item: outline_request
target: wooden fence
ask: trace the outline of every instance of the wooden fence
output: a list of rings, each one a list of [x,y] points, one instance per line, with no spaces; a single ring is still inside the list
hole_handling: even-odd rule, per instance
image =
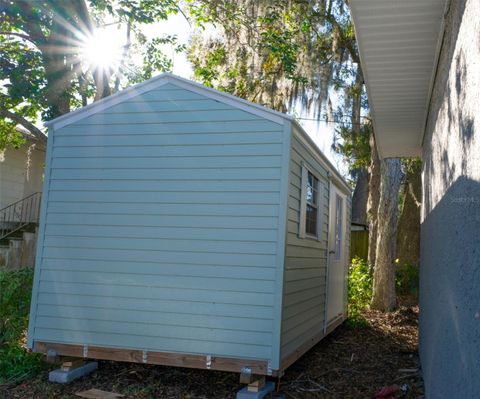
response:
[[[351,259],[358,257],[363,258],[361,259],[367,260],[368,254],[368,231],[363,230],[359,231],[351,231],[350,251]]]

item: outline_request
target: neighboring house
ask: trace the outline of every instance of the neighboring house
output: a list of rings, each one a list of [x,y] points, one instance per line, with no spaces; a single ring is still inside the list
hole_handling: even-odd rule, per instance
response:
[[[27,142],[17,149],[9,147],[4,151],[0,153],[0,210],[13,203],[18,201],[34,193],[42,191],[46,140],[42,141],[29,134],[22,128],[17,129],[22,134]]]
[[[350,190],[346,182],[293,118],[175,76],[164,74],[50,122],[45,183],[28,340],[28,345],[36,351],[95,358],[235,371],[249,368],[256,374],[279,374],[345,319],[350,217]]]
[[[350,0],[351,9],[366,82],[380,157],[421,156],[423,161],[423,194],[421,240],[420,286],[420,356],[427,399],[480,398],[480,2],[476,0],[447,1],[443,0],[394,1],[386,0]]]
[[[35,246],[36,237],[35,232],[38,221],[40,201],[43,182],[43,176],[45,156],[46,137],[41,139],[33,136],[19,126],[18,131],[22,133],[26,141],[20,148],[16,149],[10,147],[0,153],[0,266],[12,267],[33,266],[34,262]]]

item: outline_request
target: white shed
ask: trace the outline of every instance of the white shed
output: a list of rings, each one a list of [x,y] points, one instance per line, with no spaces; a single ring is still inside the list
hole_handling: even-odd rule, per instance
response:
[[[52,350],[61,355],[235,371],[247,367],[257,374],[278,375],[346,318],[346,284],[350,223],[350,191],[346,182],[292,117],[166,73],[50,122],[40,232],[28,340],[28,345],[38,352]]]

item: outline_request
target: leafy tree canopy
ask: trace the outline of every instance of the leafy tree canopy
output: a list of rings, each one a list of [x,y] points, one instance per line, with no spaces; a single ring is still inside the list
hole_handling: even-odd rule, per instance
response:
[[[296,0],[188,0],[190,11],[200,29],[189,49],[189,58],[194,67],[195,76],[203,83],[283,112],[293,112],[297,105],[314,114],[316,118],[339,121],[334,149],[346,156],[352,171],[366,164],[369,156],[368,145],[371,126],[361,116],[368,108],[356,42],[347,6],[345,0],[318,0],[314,1]],[[216,35],[205,35],[200,28],[213,24],[217,31]]]
[[[19,124],[41,139],[44,134],[35,125],[40,117],[44,120],[51,119],[83,105],[92,100],[106,96],[126,85],[148,79],[157,71],[163,71],[172,69],[171,61],[160,49],[160,44],[173,44],[179,52],[184,48],[178,45],[173,35],[149,38],[142,33],[143,26],[167,19],[170,14],[178,12],[177,2],[173,0],[57,0],[0,0],[0,105],[0,149],[21,143],[21,137],[15,129]],[[89,65],[82,57],[82,50],[86,40],[94,35],[97,27],[113,24],[119,26],[119,35],[126,35],[120,65],[102,68]]]

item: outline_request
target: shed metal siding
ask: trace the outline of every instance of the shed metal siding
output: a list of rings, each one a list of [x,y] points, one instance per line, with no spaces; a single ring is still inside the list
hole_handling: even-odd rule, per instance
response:
[[[327,260],[326,256],[327,247],[329,204],[329,186],[328,173],[324,166],[318,162],[312,147],[305,145],[294,130],[292,134],[290,164],[290,175],[288,205],[288,219],[285,266],[284,287],[284,297],[282,321],[282,336],[281,357],[284,358],[315,335],[322,331],[325,313],[326,274]],[[311,171],[319,180],[321,186],[320,197],[320,232],[318,240],[310,238],[298,238],[301,190],[301,178],[302,162],[306,163]]]
[[[183,352],[242,358],[271,359],[275,319],[275,291],[277,272],[282,158],[284,154],[284,126],[168,83],[160,88],[140,95],[56,130],[50,139],[52,147],[44,217],[44,239],[37,265],[37,286],[34,292],[29,340],[93,345],[173,352]]]

